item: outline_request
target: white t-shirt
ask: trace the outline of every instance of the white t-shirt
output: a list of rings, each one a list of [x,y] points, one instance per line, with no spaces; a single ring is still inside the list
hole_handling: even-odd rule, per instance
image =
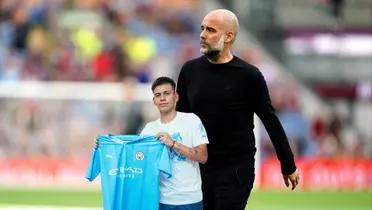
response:
[[[186,158],[182,155],[178,153],[174,149],[170,149],[170,157],[172,160],[172,178],[167,178],[161,175],[159,179],[160,199],[160,203],[174,205],[181,205],[195,203],[202,200],[201,181],[199,165],[198,161],[193,161]],[[177,112],[176,116],[170,123],[161,123],[160,119],[147,123],[141,133],[142,134],[155,135],[160,132],[166,132],[170,134],[174,140],[190,148],[203,144],[209,144],[205,129],[199,117],[192,113]]]

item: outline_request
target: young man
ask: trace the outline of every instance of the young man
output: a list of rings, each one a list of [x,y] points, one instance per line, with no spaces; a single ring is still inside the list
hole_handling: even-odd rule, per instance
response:
[[[285,134],[272,106],[265,80],[258,69],[232,54],[231,49],[237,34],[239,26],[238,20],[235,14],[228,10],[221,9],[212,11],[205,16],[201,24],[200,45],[200,51],[205,55],[189,61],[184,64],[179,75],[177,89],[180,98],[176,109],[185,112],[192,112],[199,116],[205,126],[210,142],[208,146],[209,156],[208,164],[201,166],[201,172],[203,188],[203,196],[204,210],[244,210],[254,182],[254,157],[256,150],[253,130],[254,126],[254,112],[261,119],[272,141],[280,161],[284,181],[287,186],[291,184],[293,189],[297,186],[299,178],[292,152]]]
[[[160,118],[155,121],[147,123],[141,133],[144,134],[156,135],[160,141],[169,147],[172,164],[172,178],[159,177],[160,198],[159,210],[203,210],[202,200],[201,181],[199,163],[206,163],[208,157],[207,150],[208,139],[203,125],[200,120],[195,114],[178,112],[176,110],[176,106],[178,99],[178,95],[175,91],[176,84],[173,80],[167,77],[160,77],[154,81],[152,85],[153,97],[153,102],[160,114]]]

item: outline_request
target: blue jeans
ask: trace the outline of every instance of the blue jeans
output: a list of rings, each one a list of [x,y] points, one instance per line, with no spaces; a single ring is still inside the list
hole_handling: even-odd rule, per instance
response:
[[[159,206],[159,210],[203,210],[203,205],[202,201],[199,202],[190,204],[180,205],[172,205],[164,204],[160,203]]]

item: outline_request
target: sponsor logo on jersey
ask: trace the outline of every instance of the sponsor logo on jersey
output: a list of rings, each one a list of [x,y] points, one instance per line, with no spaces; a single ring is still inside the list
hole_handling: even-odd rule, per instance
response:
[[[132,179],[139,175],[143,174],[143,169],[135,167],[127,167],[123,166],[118,168],[113,168],[109,170],[109,175],[112,176],[116,176],[122,178],[130,178]]]

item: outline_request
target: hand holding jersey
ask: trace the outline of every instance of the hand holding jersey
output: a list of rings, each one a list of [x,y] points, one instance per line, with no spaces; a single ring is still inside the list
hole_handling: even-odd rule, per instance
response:
[[[206,144],[202,144],[191,148],[187,146],[172,139],[170,135],[168,133],[164,132],[160,132],[155,136],[163,143],[170,148],[173,148],[190,160],[196,161],[200,163],[205,163],[207,160],[207,148]]]

